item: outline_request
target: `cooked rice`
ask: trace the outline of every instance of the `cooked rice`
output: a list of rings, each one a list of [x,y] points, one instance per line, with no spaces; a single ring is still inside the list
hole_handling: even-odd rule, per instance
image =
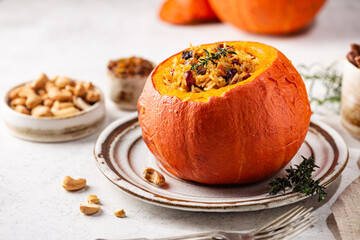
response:
[[[202,74],[197,71],[197,69],[191,70],[192,65],[198,63],[198,60],[207,56],[202,46],[191,46],[189,50],[185,51],[185,56],[190,51],[192,51],[192,55],[185,60],[181,55],[174,58],[172,67],[170,67],[165,71],[163,80],[164,84],[172,88],[187,92],[192,92],[197,93],[210,90],[211,89],[217,89],[246,80],[254,72],[257,65],[259,64],[257,58],[241,49],[234,47],[230,48],[229,51],[233,51],[237,54],[227,54],[227,56],[222,56],[213,62],[210,60],[203,70]],[[206,47],[209,53],[217,53],[218,51],[219,45],[216,46]],[[186,78],[185,74],[190,71],[191,73],[191,84],[187,84]],[[226,48],[231,47],[224,44],[220,47]]]

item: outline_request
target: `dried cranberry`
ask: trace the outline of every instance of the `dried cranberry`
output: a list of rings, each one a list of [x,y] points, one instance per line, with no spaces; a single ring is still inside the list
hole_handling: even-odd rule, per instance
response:
[[[219,46],[218,44],[219,48],[224,48],[224,44],[219,44]]]
[[[206,69],[202,67],[199,67],[196,72],[198,75],[204,75],[206,73]]]
[[[185,59],[186,60],[193,57],[192,54],[193,56],[193,52],[191,51],[183,51],[182,54],[182,59]]]
[[[240,65],[239,60],[240,59],[233,59],[231,60],[232,64]]]
[[[232,68],[228,70],[226,74],[225,78],[228,82],[228,80],[232,79],[237,72],[238,71],[234,68]]]
[[[186,81],[187,86],[189,86],[193,85],[195,80],[194,80],[192,72],[190,70],[186,72],[185,72],[184,76]]]
[[[250,74],[248,72],[247,75],[246,73],[242,79],[243,80],[245,80],[250,77]]]

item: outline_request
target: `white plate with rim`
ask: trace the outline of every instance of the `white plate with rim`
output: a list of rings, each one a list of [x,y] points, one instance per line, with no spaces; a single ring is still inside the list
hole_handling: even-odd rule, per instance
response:
[[[324,186],[328,185],[338,177],[345,167],[348,161],[348,149],[343,139],[334,129],[319,121],[311,121],[310,127],[305,140],[298,152],[287,166],[271,178],[257,183],[242,185],[211,186],[183,180],[172,175],[162,167],[148,149],[141,137],[142,132],[137,119],[137,114],[135,113],[124,118],[114,121],[101,133],[96,142],[94,149],[94,153],[97,165],[104,175],[113,183],[125,192],[132,196],[149,203],[165,207],[190,211],[231,212],[252,211],[277,207],[297,202],[308,197],[303,194],[290,192],[280,194],[273,196],[269,195],[269,183],[276,177],[286,176],[285,168],[301,163],[301,154],[308,158],[313,152],[316,163],[319,167],[313,174],[313,179],[320,179],[320,183]],[[159,171],[165,176],[166,184],[160,188],[143,179],[142,172],[145,167],[151,167]]]

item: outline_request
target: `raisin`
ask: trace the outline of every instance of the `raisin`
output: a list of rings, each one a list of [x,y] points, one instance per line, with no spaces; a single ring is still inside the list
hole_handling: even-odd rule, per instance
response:
[[[226,74],[225,78],[228,82],[228,80],[232,79],[237,72],[238,71],[234,68],[232,68],[228,70]]]
[[[187,86],[190,86],[194,84],[194,80],[192,72],[190,70],[186,72],[185,72],[184,76],[186,81]]]
[[[186,60],[193,57],[192,54],[193,56],[193,52],[191,51],[183,51],[182,54],[182,59],[185,59]]]
[[[205,75],[206,73],[206,69],[202,67],[199,67],[196,71],[197,74],[200,75]]]

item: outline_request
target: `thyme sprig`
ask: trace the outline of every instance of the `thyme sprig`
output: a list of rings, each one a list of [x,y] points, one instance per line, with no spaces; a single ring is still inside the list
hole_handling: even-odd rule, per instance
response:
[[[215,64],[216,63],[215,60],[217,60],[221,58],[221,56],[226,57],[228,53],[229,54],[233,54],[236,55],[236,52],[232,51],[229,51],[229,49],[233,48],[233,46],[225,47],[227,48],[222,48],[219,46],[215,49],[218,51],[214,53],[209,51],[205,49],[202,49],[205,51],[206,55],[206,57],[198,59],[198,63],[196,64],[192,63],[191,65],[192,65],[190,70],[195,70],[200,67],[205,67],[207,66],[209,61],[210,61]]]
[[[319,168],[315,163],[313,155],[308,158],[301,156],[303,160],[299,165],[295,165],[294,169],[291,165],[289,169],[286,169],[287,174],[286,177],[280,178],[275,178],[275,180],[269,183],[270,189],[269,195],[276,195],[280,191],[286,192],[286,188],[290,188],[293,187],[292,192],[296,192],[303,193],[306,195],[311,195],[318,194],[318,202],[324,200],[324,195],[326,195],[325,188],[324,186],[320,185],[320,181],[316,179],[316,181],[311,178],[312,174],[315,170],[315,168]]]
[[[341,98],[342,78],[342,74],[338,72],[336,66],[336,62],[326,67],[319,66],[318,64],[314,64],[310,67],[311,66],[300,65],[298,69],[301,75],[305,81],[310,82],[308,95],[311,103],[315,103],[319,105],[322,105],[326,103],[335,103],[340,102]],[[316,83],[322,84],[326,88],[324,96],[320,96],[314,92],[314,87]]]

